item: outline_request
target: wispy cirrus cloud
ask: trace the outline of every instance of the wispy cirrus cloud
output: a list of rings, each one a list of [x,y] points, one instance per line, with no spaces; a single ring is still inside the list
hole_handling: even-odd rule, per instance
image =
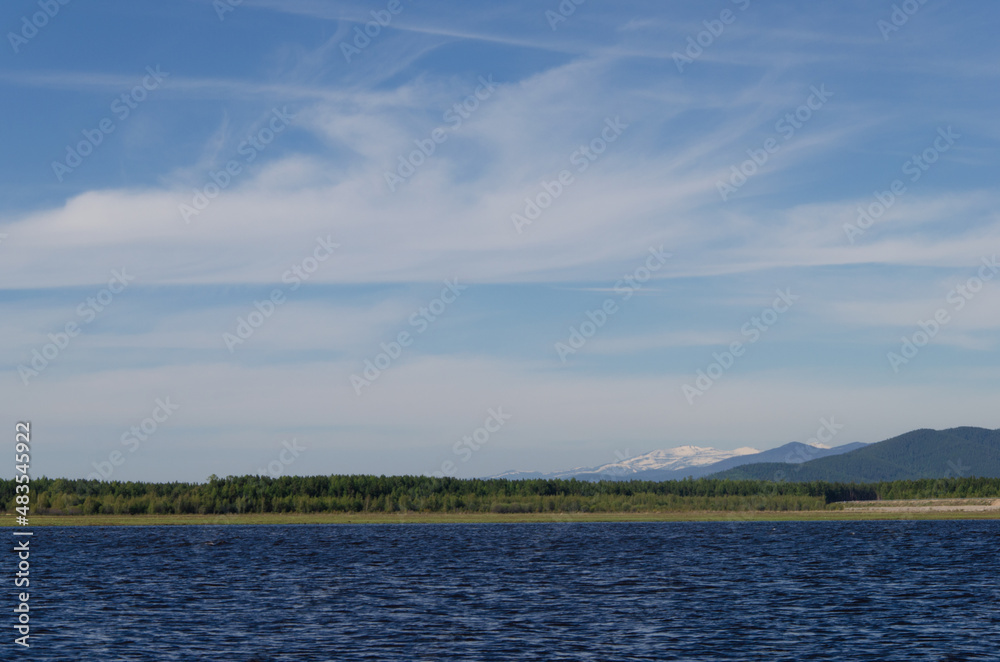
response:
[[[340,49],[373,10],[354,3],[245,1],[221,23],[207,1],[115,18],[80,8],[81,31],[0,70],[0,86],[18,101],[2,169],[0,272],[5,402],[54,426],[52,474],[88,474],[86,458],[166,390],[187,403],[149,454],[160,463],[128,465],[136,477],[176,478],[169,450],[196,443],[213,459],[203,473],[229,474],[234,449],[265,446],[293,421],[309,438],[318,473],[340,470],[406,472],[439,452],[489,405],[518,409],[502,445],[477,457],[473,473],[604,463],[621,439],[635,451],[686,443],[767,446],[806,435],[819,417],[841,411],[859,440],[872,441],[910,428],[989,423],[990,373],[997,325],[994,289],[984,289],[902,376],[888,372],[883,355],[1000,244],[995,184],[998,140],[992,87],[968,82],[996,76],[994,38],[952,6],[929,7],[887,45],[874,24],[882,9],[754,4],[682,74],[671,58],[716,10],[632,1],[609,6],[587,3],[553,31],[540,4],[411,3],[350,63]],[[159,63],[171,76],[122,131],[112,134],[67,183],[55,182],[50,167],[147,65]],[[123,266],[136,274],[136,283],[27,388],[16,379],[17,366],[76,314],[73,308]],[[803,297],[694,408],[679,390],[768,305],[780,287]],[[669,262],[565,365],[552,346],[615,291],[614,282],[640,265],[652,245],[673,253]],[[410,325],[410,316],[433,300],[446,277],[471,287],[359,398],[348,378]],[[237,352],[228,352],[221,336],[310,255],[318,236],[341,246]],[[843,230],[946,125],[963,135],[853,244]],[[834,94],[727,200],[716,185],[778,133],[775,126],[822,84]],[[179,209],[233,160],[241,170],[189,223]],[[287,108],[295,120],[249,160],[240,145],[266,127],[272,108]],[[441,127],[446,136],[395,191],[385,177]],[[551,187],[564,170],[574,178],[520,234],[511,219]],[[98,40],[129,33],[151,45],[106,57],[80,41],[85,33]],[[495,90],[455,126],[446,113],[474,93],[481,76],[495,81]],[[185,47],[153,39],[172,24],[197,33]],[[600,141],[608,120],[628,126],[614,142]]]

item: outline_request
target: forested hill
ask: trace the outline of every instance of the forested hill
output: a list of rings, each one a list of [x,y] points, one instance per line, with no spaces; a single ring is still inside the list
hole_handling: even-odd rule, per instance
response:
[[[971,427],[960,427],[941,431],[926,429],[917,430],[837,456],[826,457],[799,464],[765,463],[742,466],[711,475],[711,478],[768,480],[850,482],[867,483],[888,481],[978,476],[983,477],[1000,477],[1000,431]]]

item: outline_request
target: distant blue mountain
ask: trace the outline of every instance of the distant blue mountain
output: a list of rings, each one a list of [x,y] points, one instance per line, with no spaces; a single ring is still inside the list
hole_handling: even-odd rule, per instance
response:
[[[777,462],[781,463],[798,464],[825,457],[840,455],[866,447],[868,444],[857,442],[850,443],[835,447],[824,449],[797,442],[793,442],[754,455],[730,458],[704,467],[696,467],[697,471],[689,474],[695,478],[705,476],[739,466],[754,464]]]
[[[857,482],[872,482],[970,476],[995,478],[1000,476],[1000,430],[970,427],[961,427],[940,431],[925,429],[917,430],[832,457],[823,457],[794,465],[783,460],[779,463],[759,463],[735,466],[713,475],[713,478],[749,479],[769,480],[779,473],[787,480],[802,481]]]

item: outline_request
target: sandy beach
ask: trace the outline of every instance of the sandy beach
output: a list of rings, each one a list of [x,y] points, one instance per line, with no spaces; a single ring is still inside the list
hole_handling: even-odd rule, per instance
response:
[[[843,502],[844,510],[871,512],[892,512],[909,513],[932,512],[975,512],[1000,511],[1000,499],[980,498],[972,498],[968,499],[946,499],[900,500],[864,501]]]

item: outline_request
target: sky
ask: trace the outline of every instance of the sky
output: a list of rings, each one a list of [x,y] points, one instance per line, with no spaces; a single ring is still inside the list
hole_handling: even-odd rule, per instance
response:
[[[678,445],[765,449],[811,438],[831,422],[832,444],[879,441],[916,428],[998,427],[1000,298],[997,111],[1000,51],[994,34],[1000,7],[988,2],[639,1],[250,0],[100,1],[16,0],[0,5],[0,132],[0,414],[12,439],[16,421],[32,421],[32,472],[53,477],[203,481],[210,475],[433,474],[463,477],[592,466]]]

